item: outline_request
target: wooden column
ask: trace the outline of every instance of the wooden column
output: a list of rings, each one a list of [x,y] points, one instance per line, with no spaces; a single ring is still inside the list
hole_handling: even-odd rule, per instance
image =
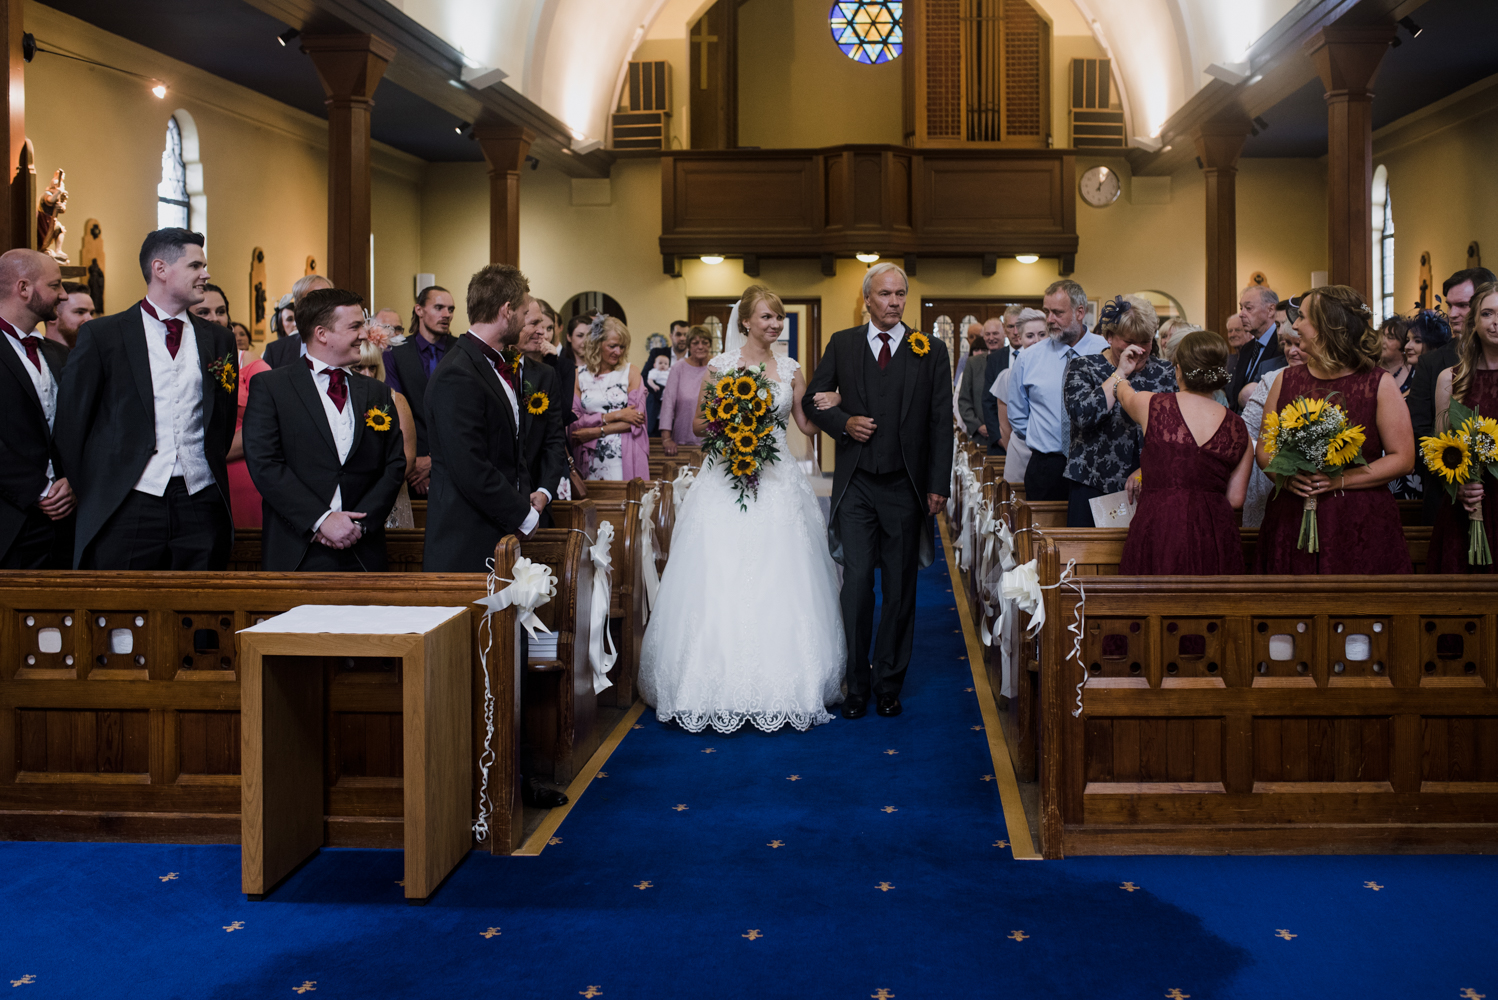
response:
[[[1371,85],[1396,33],[1393,24],[1355,27],[1327,27],[1306,42],[1305,51],[1312,60],[1323,83],[1328,110],[1328,152],[1329,282],[1354,287],[1366,299],[1370,298],[1372,281],[1371,211],[1372,147]]]
[[[30,204],[30,172],[21,175],[20,164],[25,145],[25,63],[22,52],[24,0],[0,0],[0,51],[3,55],[7,83],[0,97],[3,107],[0,124],[5,133],[0,147],[7,151],[8,159],[5,166],[9,195],[0,209],[0,251],[31,246],[34,242],[35,221],[35,206]]]
[[[327,276],[335,286],[364,296],[370,295],[371,171],[370,123],[373,104],[372,96],[387,65],[397,52],[393,45],[368,34],[303,36],[302,50],[311,57],[326,94],[329,113],[328,257]]]
[[[490,190],[490,263],[504,263],[518,267],[520,254],[519,223],[519,194],[520,172],[536,135],[532,130],[506,122],[480,121],[473,126],[473,137],[479,144],[489,166]]]
[[[1206,189],[1206,299],[1205,327],[1220,332],[1224,330],[1227,317],[1237,311],[1239,290],[1236,269],[1236,184],[1237,162],[1250,128],[1248,120],[1232,118],[1208,121],[1192,130],[1192,137],[1205,175]]]

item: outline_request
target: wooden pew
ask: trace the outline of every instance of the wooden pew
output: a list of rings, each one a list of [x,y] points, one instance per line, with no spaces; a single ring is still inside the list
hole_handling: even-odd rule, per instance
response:
[[[1473,576],[1310,577],[1099,577],[1088,578],[1081,664],[1069,657],[1075,595],[1069,588],[1046,591],[1047,620],[1041,635],[1043,721],[1041,787],[1043,853],[1048,857],[1092,853],[1313,852],[1424,850],[1493,851],[1498,839],[1498,579]],[[1064,565],[1063,550],[1047,537],[1037,542],[1041,584],[1055,583]],[[1086,665],[1082,716],[1072,716]]]
[[[569,528],[540,529],[520,542],[521,555],[551,568],[558,578],[557,595],[536,613],[548,630],[559,633],[555,659],[528,658],[522,677],[522,742],[529,751],[528,774],[566,785],[600,745],[603,737],[597,718],[598,700],[588,659],[594,573],[587,537],[596,537],[598,517],[592,501],[584,500],[569,505]]]

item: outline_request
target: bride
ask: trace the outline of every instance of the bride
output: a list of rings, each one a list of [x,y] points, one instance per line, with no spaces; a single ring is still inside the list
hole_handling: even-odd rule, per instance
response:
[[[697,476],[681,508],[672,536],[671,552],[643,641],[639,682],[642,696],[662,722],[674,720],[689,731],[733,732],[748,722],[768,733],[788,724],[803,731],[832,718],[826,706],[840,702],[845,657],[836,572],[826,544],[826,524],[810,484],[786,446],[788,416],[809,436],[817,432],[802,410],[805,382],[797,362],[771,352],[786,319],[780,298],[761,285],[748,288],[730,317],[723,353],[712,359],[704,387],[724,371],[763,365],[773,389],[774,434],[781,460],[762,468],[756,497],[741,511],[727,471],[709,459]],[[694,432],[704,432],[700,394]]]

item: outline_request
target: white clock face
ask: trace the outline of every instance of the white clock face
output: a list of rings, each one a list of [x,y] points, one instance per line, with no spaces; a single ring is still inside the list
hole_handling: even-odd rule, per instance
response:
[[[1118,173],[1105,166],[1097,166],[1087,170],[1081,177],[1079,186],[1082,197],[1089,204],[1095,207],[1106,207],[1116,201],[1121,192],[1121,182]]]

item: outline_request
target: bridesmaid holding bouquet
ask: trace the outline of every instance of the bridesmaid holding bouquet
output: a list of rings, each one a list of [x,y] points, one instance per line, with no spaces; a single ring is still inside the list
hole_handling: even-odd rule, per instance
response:
[[[1437,434],[1454,429],[1447,415],[1454,399],[1486,418],[1498,418],[1498,284],[1484,283],[1477,288],[1472,297],[1468,336],[1460,343],[1458,364],[1441,372],[1436,383],[1435,408]],[[1473,565],[1469,557],[1469,519],[1480,515],[1488,539],[1498,538],[1498,481],[1490,474],[1478,474],[1457,489],[1460,506],[1447,499],[1441,499],[1432,533],[1426,571],[1434,573],[1494,573],[1494,563]],[[1434,467],[1430,472],[1439,486],[1443,477]]]

